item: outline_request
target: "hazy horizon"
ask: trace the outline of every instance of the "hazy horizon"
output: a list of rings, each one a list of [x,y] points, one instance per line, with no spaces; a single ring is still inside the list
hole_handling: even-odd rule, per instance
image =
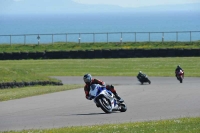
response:
[[[142,0],[139,2],[136,0],[114,0],[109,1],[101,0],[48,0],[43,0],[39,1],[33,0],[0,0],[0,15],[9,15],[30,14],[81,14],[88,13],[86,14],[103,13],[113,13],[134,12],[173,12],[175,11],[180,12],[184,11],[189,12],[200,12],[200,0],[178,0],[174,2],[171,0],[163,0],[162,2],[158,2],[155,0],[153,0],[146,2]]]

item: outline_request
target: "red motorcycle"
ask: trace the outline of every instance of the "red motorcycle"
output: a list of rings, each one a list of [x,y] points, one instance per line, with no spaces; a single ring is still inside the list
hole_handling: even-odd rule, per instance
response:
[[[180,82],[181,84],[183,81],[184,75],[184,71],[183,70],[179,70],[181,71],[177,72],[177,78]]]

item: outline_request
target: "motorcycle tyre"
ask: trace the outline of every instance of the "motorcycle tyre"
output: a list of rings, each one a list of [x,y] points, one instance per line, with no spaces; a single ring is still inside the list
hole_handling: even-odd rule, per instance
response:
[[[179,79],[181,84],[183,82],[183,78],[181,77]]]
[[[148,83],[151,84],[151,82],[148,78]]]
[[[121,112],[125,112],[127,109],[127,105],[126,107],[125,103],[120,104],[121,107],[119,111]]]
[[[110,104],[110,109],[109,109],[102,103],[104,102],[103,99],[104,98],[106,97],[102,96],[99,98],[97,99],[99,100],[97,100],[100,107],[105,113],[112,113],[112,108]]]

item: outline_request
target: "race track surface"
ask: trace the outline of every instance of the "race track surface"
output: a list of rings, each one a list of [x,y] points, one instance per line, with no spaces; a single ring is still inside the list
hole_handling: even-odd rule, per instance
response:
[[[93,101],[87,100],[85,98],[83,88],[72,90],[37,96],[2,102],[0,102],[0,131],[31,129],[38,129],[53,128],[73,126],[80,126],[91,125],[130,122],[156,120],[185,117],[200,116],[200,78],[188,78],[187,76],[181,84],[173,77],[150,77],[152,84],[147,84],[141,85],[135,77],[96,77],[106,82],[106,83],[115,85],[115,87],[118,93],[125,101],[128,108],[125,113],[117,112],[110,114],[106,114],[99,108],[97,108]],[[55,77],[62,80],[64,84],[83,84],[82,77]]]

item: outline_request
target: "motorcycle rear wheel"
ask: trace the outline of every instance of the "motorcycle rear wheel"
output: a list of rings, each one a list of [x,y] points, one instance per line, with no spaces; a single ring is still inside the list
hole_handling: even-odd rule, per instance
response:
[[[148,83],[151,84],[151,82],[152,81],[148,80]]]
[[[127,110],[127,106],[124,104],[119,105],[121,106],[121,107],[120,111],[123,112],[125,112]]]

